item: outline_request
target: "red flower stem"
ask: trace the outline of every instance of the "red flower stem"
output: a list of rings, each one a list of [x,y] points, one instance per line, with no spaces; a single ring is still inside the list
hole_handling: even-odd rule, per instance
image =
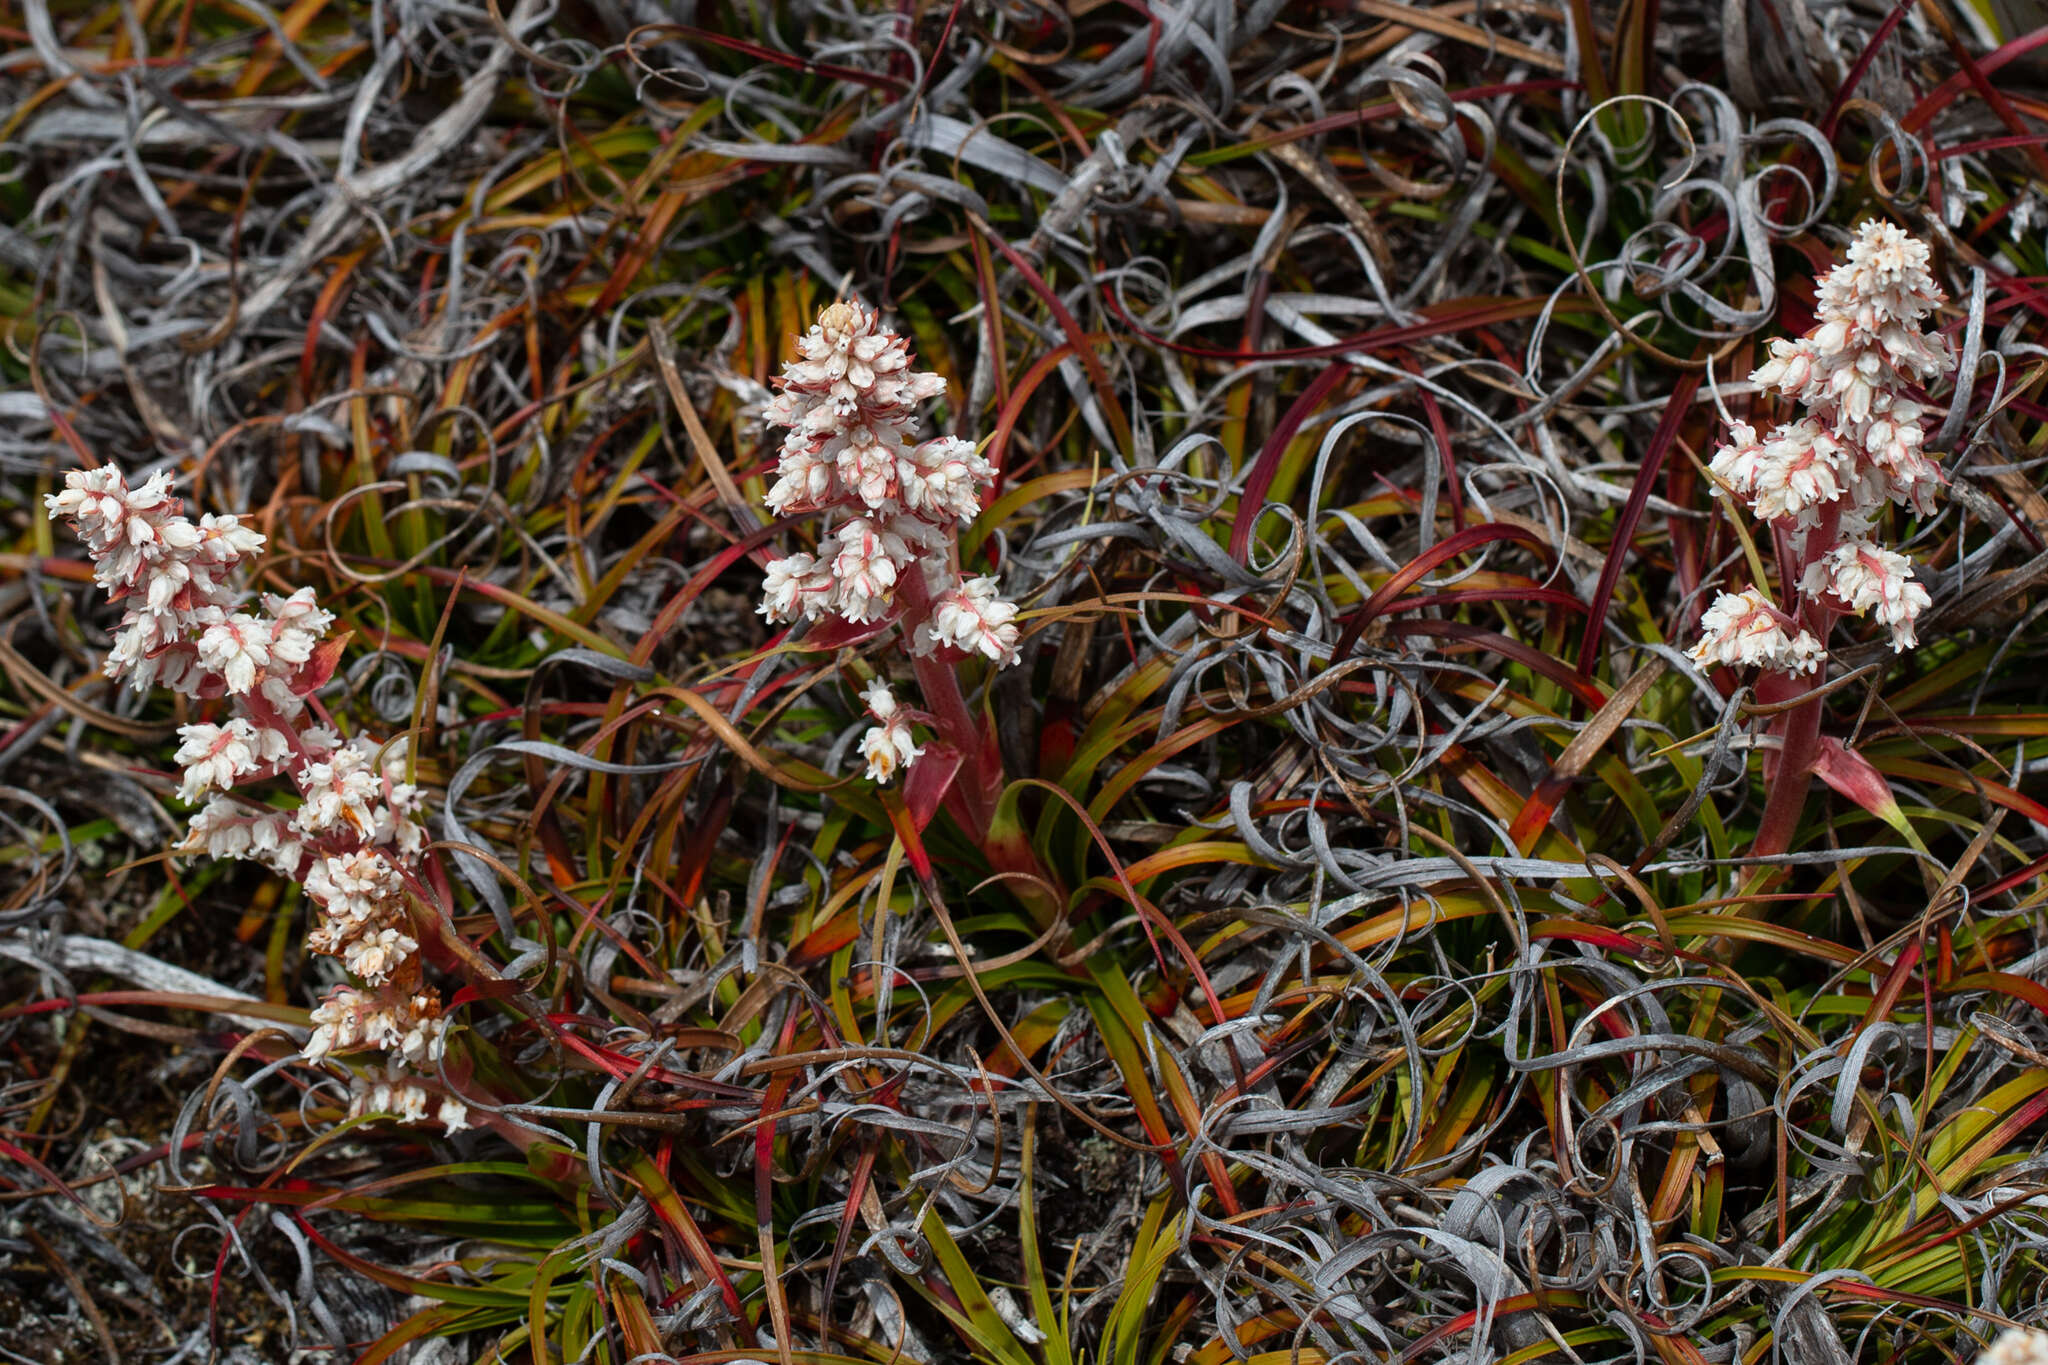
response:
[[[996,807],[1005,784],[998,745],[992,728],[971,710],[961,689],[952,650],[944,649],[911,659],[924,704],[941,739],[962,755],[962,768],[944,798],[947,807],[974,843],[987,846]],[[932,601],[921,571],[913,566],[899,585],[898,594],[908,608],[900,626],[906,640],[912,639],[930,614]]]
[[[1774,718],[1769,730],[1781,739],[1781,748],[1764,762],[1768,794],[1751,856],[1771,857],[1787,852],[1800,822],[1819,745],[1824,702],[1817,696]],[[1807,566],[1822,556],[1838,537],[1841,506],[1838,501],[1823,508],[1818,524],[1807,531],[1801,550],[1795,552],[1785,522],[1774,523],[1785,600],[1799,602],[1795,617],[1825,645],[1836,614],[1820,602],[1803,600],[1800,587]],[[1812,688],[1787,674],[1771,673],[1759,682],[1758,699],[1766,703],[1786,700]]]
[[[987,796],[989,785],[984,752],[991,737],[968,708],[953,664],[934,656],[913,659],[913,664],[926,707],[941,738],[962,754],[962,768],[947,793],[946,802],[973,842],[985,843],[993,818],[995,802]],[[994,782],[999,792],[1002,779],[999,767]]]
[[[1771,728],[1780,736],[1782,745],[1776,756],[1776,779],[1770,781],[1766,805],[1751,852],[1752,856],[1771,857],[1788,851],[1802,816],[1814,760],[1818,752],[1822,703],[1817,699],[1804,703],[1776,718]],[[1790,685],[1787,694],[1796,694],[1797,683],[1784,675],[1772,675]],[[1759,699],[1767,698],[1766,690],[1760,687]]]

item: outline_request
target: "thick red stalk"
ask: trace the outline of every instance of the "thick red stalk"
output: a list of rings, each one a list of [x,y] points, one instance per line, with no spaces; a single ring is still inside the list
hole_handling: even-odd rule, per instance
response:
[[[1823,701],[1815,697],[1774,718],[1770,730],[1782,740],[1776,756],[1766,756],[1765,768],[1768,796],[1751,856],[1774,856],[1787,851],[1798,828],[1818,752]],[[1809,529],[1797,550],[1782,522],[1774,526],[1781,568],[1782,600],[1802,603],[1796,614],[1804,627],[1825,645],[1836,614],[1817,602],[1802,602],[1799,588],[1806,568],[1838,540],[1842,504],[1835,502],[1824,507],[1817,525]],[[1766,703],[1786,701],[1814,688],[1787,674],[1772,673],[1759,682],[1758,699]]]
[[[1751,856],[1771,857],[1787,852],[1802,816],[1814,762],[1817,755],[1822,706],[1818,699],[1804,703],[1777,717],[1770,728],[1780,737],[1782,746],[1776,756],[1776,778],[1767,780],[1769,792]],[[1787,684],[1785,697],[1772,697],[1773,688],[1759,686],[1759,700],[1784,700],[1799,693],[1800,684],[1782,674],[1773,674],[1767,681]]]
[[[1000,876],[1041,927],[1051,926],[1062,914],[1062,904],[1028,837],[1014,823],[999,825],[998,814],[1008,783],[994,726],[966,701],[950,651],[912,657],[913,669],[930,722],[940,739],[960,753],[963,761],[943,799],[945,808],[986,858],[991,871]],[[913,567],[898,587],[898,596],[907,609],[900,626],[906,640],[915,638],[915,633],[930,613],[933,601],[921,571]]]
[[[996,807],[1004,787],[1004,775],[993,729],[969,707],[960,685],[956,665],[937,653],[911,657],[926,712],[941,739],[960,753],[963,764],[944,801],[971,840],[986,847]],[[906,572],[897,593],[908,609],[900,627],[906,640],[914,639],[918,628],[930,615],[932,599],[921,569],[913,565]]]

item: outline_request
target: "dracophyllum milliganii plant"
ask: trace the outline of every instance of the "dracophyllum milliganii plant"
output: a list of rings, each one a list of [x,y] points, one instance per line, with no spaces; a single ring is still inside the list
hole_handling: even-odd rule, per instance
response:
[[[1945,482],[1939,466],[1922,451],[1929,411],[1911,395],[1949,369],[1948,341],[1922,325],[1946,298],[1928,270],[1928,247],[1893,225],[1868,220],[1858,228],[1844,262],[1819,280],[1816,324],[1803,338],[1772,341],[1769,359],[1750,375],[1761,391],[1790,397],[1804,412],[1760,437],[1748,423],[1734,422],[1712,461],[1718,494],[1739,496],[1772,532],[1785,590],[1779,603],[1768,599],[1761,584],[1719,595],[1701,618],[1702,639],[1688,652],[1701,666],[1759,667],[1759,700],[1782,703],[1809,689],[1824,667],[1827,639],[1840,617],[1868,613],[1886,629],[1895,652],[1916,647],[1915,621],[1931,600],[1906,555],[1883,544],[1879,525],[1889,505],[1927,513]],[[1808,779],[1823,756],[1820,699],[1811,697],[1772,718],[1779,747],[1765,765],[1770,789],[1753,852],[1766,855],[1785,852],[1797,827]]]
[[[338,959],[354,980],[333,987],[312,1015],[313,1029],[302,1053],[311,1062],[338,1053],[374,1053],[367,1071],[350,1070],[350,1114],[393,1114],[416,1124],[432,1118],[452,1131],[468,1126],[468,1109],[432,1076],[444,1053],[448,1022],[440,995],[424,980],[412,902],[422,898],[426,832],[418,820],[423,794],[406,780],[405,745],[341,738],[314,693],[333,673],[342,641],[326,638],[333,621],[309,587],[244,603],[236,572],[266,541],[232,514],[185,518],[163,472],[132,488],[117,468],[69,472],[64,490],[45,499],[52,518],[67,518],[90,552],[97,584],[126,608],[104,672],[139,689],[157,686],[220,705],[218,719],[180,727],[181,799],[198,807],[181,851],[256,861],[299,883],[320,912],[307,949]],[[281,810],[233,794],[274,777],[287,779],[299,798],[295,810]]]
[[[912,726],[922,723],[962,765],[955,809],[971,836],[985,835],[1003,780],[991,729],[968,708],[955,671],[959,660],[979,654],[1001,668],[1018,660],[1017,606],[1000,595],[995,578],[962,572],[958,531],[978,513],[996,472],[969,441],[948,436],[916,442],[917,409],[946,390],[940,375],[914,371],[907,343],[861,303],[832,303],[797,344],[800,357],[785,364],[778,394],[763,414],[769,426],[787,429],[767,505],[780,516],[821,518],[818,548],[770,561],[759,611],[772,622],[819,622],[827,626],[806,645],[880,637],[908,654],[924,706],[919,710],[900,704],[883,678],[872,679],[861,694],[872,723],[860,743],[869,778],[884,783],[927,755]]]

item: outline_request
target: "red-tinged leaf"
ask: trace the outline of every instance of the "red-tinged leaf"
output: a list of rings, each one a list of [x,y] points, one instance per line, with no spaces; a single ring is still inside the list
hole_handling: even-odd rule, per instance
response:
[[[1941,711],[1920,713],[1906,722],[1916,732],[1936,732],[1966,735],[1982,735],[2032,737],[2048,734],[2048,713],[2036,710],[1974,716]]]
[[[529,1171],[540,1179],[565,1185],[575,1185],[588,1179],[582,1153],[548,1141],[540,1141],[527,1148],[525,1155]]]
[[[533,621],[540,626],[586,647],[614,658],[623,659],[627,657],[623,648],[606,636],[530,599],[511,589],[484,579],[468,577],[465,571],[423,564],[413,570],[414,574],[431,582],[454,590],[474,593]],[[395,561],[370,559],[362,561],[365,567],[395,567]]]
[[[1489,1316],[1492,1321],[1499,1322],[1519,1313],[1532,1311],[1543,1312],[1558,1307],[1578,1307],[1584,1304],[1583,1296],[1573,1291],[1552,1289],[1540,1296],[1530,1293],[1503,1297],[1491,1306]],[[1398,1358],[1404,1361],[1422,1359],[1450,1338],[1471,1332],[1480,1320],[1479,1310],[1468,1310],[1432,1328],[1414,1341]]]
[[[1976,78],[1986,76],[2032,51],[2048,44],[2048,26],[2043,26],[2005,44],[1975,63],[1973,67],[1950,75],[1925,95],[1900,124],[1907,133],[1918,133],[1935,114],[1951,108],[1957,95]]]
[[[1945,1167],[1941,1174],[1951,1188],[1987,1162],[1999,1156],[2028,1128],[2048,1114],[2048,1092],[2036,1094],[2005,1116],[1974,1143]]]
[[[1021,797],[1023,785],[1013,782],[1006,787],[998,799],[988,827],[987,850],[990,864],[998,868],[1037,866],[1037,860],[1022,813]],[[1033,877],[1010,876],[1005,878],[1005,885],[1024,905],[1038,929],[1047,929],[1063,914],[1067,892],[1054,873],[1041,868],[1040,875]]]
[[[1085,369],[1100,406],[1100,414],[1121,451],[1128,455],[1135,450],[1131,428],[1108,372],[1074,315],[1034,265],[988,224],[970,214],[970,220],[1045,306]]]
[[[642,1061],[611,1048],[592,1043],[574,1030],[581,1028],[601,1028],[603,1023],[589,1016],[565,1013],[542,1015],[543,1021],[554,1029],[557,1041],[616,1079],[623,1081],[636,1072],[657,1082],[701,1088],[708,1083],[704,1077],[675,1071],[665,1066],[645,1067]],[[738,1092],[719,1091],[736,1097]]]
[[[836,916],[819,926],[797,943],[791,951],[789,966],[800,967],[828,959],[837,951],[855,940],[859,934],[858,914],[844,913]]]
[[[317,645],[306,662],[293,677],[290,688],[298,695],[308,695],[322,687],[331,679],[338,666],[344,648],[351,638],[352,632],[344,632],[340,635],[327,638]]]
[[[1842,109],[1852,96],[1883,45],[1912,6],[1914,0],[1899,0],[1872,35],[1834,96],[1821,126],[1824,136],[1833,139]]]
[[[643,1152],[634,1152],[625,1159],[625,1173],[641,1190],[658,1219],[665,1225],[687,1252],[696,1271],[708,1283],[717,1285],[728,1312],[743,1324],[746,1320],[739,1294],[707,1238],[689,1211],[688,1206],[650,1156]]]
[[[1256,352],[1217,349],[1180,341],[1150,331],[1125,309],[1112,282],[1106,281],[1098,287],[1105,307],[1117,317],[1122,326],[1149,346],[1196,358],[1239,363],[1340,357],[1355,352],[1371,353],[1409,345],[1415,342],[1533,316],[1554,306],[1543,297],[1466,299],[1425,306],[1419,310],[1427,321],[1383,328],[1330,342],[1305,346],[1272,348]],[[1571,299],[1555,303],[1554,313],[1592,313],[1597,311],[1591,300]]]
[[[482,1286],[461,1285],[404,1274],[360,1257],[330,1241],[304,1216],[294,1215],[293,1221],[312,1242],[341,1265],[370,1280],[403,1295],[417,1295],[450,1304],[503,1308],[515,1305],[518,1300],[503,1290]]]
[[[1509,835],[1515,847],[1524,854],[1530,851],[1555,814],[1557,806],[1571,790],[1574,777],[1552,775],[1541,779],[1524,802],[1510,826]]]
[[[1517,848],[1525,853],[1533,849],[1558,806],[1590,763],[1632,714],[1664,671],[1663,662],[1654,660],[1637,671],[1601,705],[1589,724],[1577,733],[1554,762],[1551,774],[1539,782],[1511,823],[1510,836]]]
[[[1068,342],[1054,348],[1038,359],[1024,375],[1002,405],[994,431],[983,452],[984,457],[998,472],[986,507],[993,508],[1005,492],[1009,473],[1007,454],[1011,434],[1037,389],[1058,369],[1059,364],[1076,352],[1075,344]],[[962,543],[963,562],[979,545],[979,537],[968,537]]]
[[[1922,947],[1917,940],[1907,943],[1874,992],[1871,1002],[1858,1026],[1858,1034],[1887,1018],[1911,979],[1913,970],[1920,960]]]
[[[1840,966],[1859,964],[1860,954],[1846,945],[1829,941],[1782,925],[1735,915],[1697,913],[1667,916],[1667,925],[1674,934],[1712,936],[1764,944]]]
[[[1302,425],[1324,402],[1349,371],[1349,363],[1340,360],[1329,365],[1300,393],[1271,433],[1255,460],[1245,483],[1229,541],[1229,554],[1241,563],[1247,562],[1252,527],[1264,509],[1267,493],[1276,477],[1281,459]]]
[[[1907,822],[1884,777],[1870,761],[1859,753],[1848,749],[1838,737],[1822,736],[1812,769],[1829,787],[1894,828],[1906,832]]]
[[[1095,1021],[1102,1046],[1118,1072],[1144,1134],[1174,1178],[1182,1178],[1182,1154],[1174,1142],[1146,1064],[1153,1051],[1148,1045],[1144,1012],[1119,969],[1111,982],[1112,967],[1097,955],[1084,964],[1104,992],[1087,996],[1087,1010]],[[1119,1011],[1120,1003],[1129,1012]]]
[[[2012,810],[2037,824],[2048,826],[2048,808],[2032,798],[2001,783],[1971,774],[1966,774],[1940,764],[1881,754],[1872,761],[1879,771],[1911,781],[1978,796]]]
[[[815,623],[796,643],[798,647],[808,651],[829,652],[862,644],[878,636],[894,624],[901,612],[893,610],[877,620],[859,625],[842,617],[832,616]]]
[[[916,831],[920,832],[928,827],[940,808],[946,794],[963,766],[963,756],[952,746],[940,741],[933,741],[927,745],[922,755],[910,766],[904,780],[903,800]]]
[[[1388,613],[1433,610],[1468,604],[1490,604],[1508,601],[1532,601],[1585,615],[1590,611],[1587,604],[1566,591],[1537,587],[1505,587],[1467,589],[1403,598],[1388,605],[1384,610]]]
[[[354,1365],[381,1365],[405,1347],[419,1340],[447,1331],[474,1310],[469,1306],[450,1304],[435,1304],[414,1313],[378,1338],[355,1360]]]
[[[631,39],[650,46],[666,34],[676,35],[688,42],[705,43],[739,53],[757,63],[766,63],[809,74],[891,92],[904,92],[907,83],[899,79],[854,67],[814,61],[743,39],[688,25],[656,23],[634,29]]]
[[[1088,812],[1093,821],[1106,819],[1119,801],[1159,765],[1225,731],[1238,722],[1236,716],[1206,717],[1183,726],[1117,770],[1089,803]],[[1071,795],[1062,789],[1062,797]]]
[[[297,385],[301,396],[314,392],[315,371],[321,338],[334,335],[328,330],[332,315],[353,284],[355,268],[370,254],[371,246],[365,246],[340,258],[330,272],[310,310],[300,360]],[[97,461],[89,460],[89,466],[96,467]]]
[[[901,795],[885,789],[879,793],[885,813],[913,869],[920,879],[930,879],[933,870],[929,854],[922,842],[921,831]]]
[[[1706,1358],[1696,1345],[1686,1337],[1670,1330],[1669,1324],[1646,1313],[1643,1318],[1646,1325],[1659,1330],[1650,1339],[1665,1365],[1707,1365]]]
[[[714,793],[711,805],[698,821],[680,856],[673,876],[682,886],[681,903],[693,906],[699,898],[705,873],[709,866],[719,838],[726,830],[735,797],[736,785],[728,770],[722,777]]]
[[[1039,760],[1038,771],[1064,774],[1070,764],[1076,751],[1081,730],[1077,705],[1052,697],[1047,702],[1040,730]]]
[[[1574,920],[1552,919],[1539,922],[1530,928],[1530,937],[1536,939],[1561,939],[1585,943],[1634,957],[1660,956],[1664,950],[1655,941]]]
[[[554,883],[559,886],[576,885],[580,879],[577,873],[578,860],[552,807],[543,807],[533,826]]]
[[[1150,986],[1139,994],[1139,999],[1148,1014],[1156,1019],[1164,1019],[1171,1015],[1184,998],[1183,994],[1167,977],[1161,976],[1154,979]]]
[[[1124,875],[1135,885],[1162,874],[1187,868],[1212,864],[1264,865],[1259,855],[1246,845],[1233,841],[1203,841],[1172,846],[1133,862],[1124,869]],[[1096,878],[1083,885],[1092,885],[1104,879]]]
[[[449,999],[448,1010],[453,1010],[474,1002],[506,999],[521,993],[526,989],[525,983],[518,979],[502,978],[495,980],[478,980],[464,985]]]
[[[1634,533],[1671,447],[1676,442],[1681,425],[1691,413],[1692,401],[1703,376],[1700,372],[1688,371],[1677,379],[1642,460],[1628,500],[1617,519],[1609,548],[1591,603],[1588,621],[1576,663],[1579,674],[1591,677],[1603,639],[1603,623],[1617,583],[1631,551]]]
[[[842,1210],[826,1275],[823,1302],[832,1302],[832,1292],[846,1257],[852,1234],[858,1219],[860,1204],[864,1196],[876,1162],[879,1146],[872,1142],[864,1147],[856,1159],[848,1180],[847,1194]]]
[[[1212,1012],[1211,1023],[1220,1023],[1226,1016],[1203,963],[1177,925],[1138,891],[1119,854],[1100,828],[1097,815],[1064,789],[1041,779],[1030,778],[1013,784],[1012,791],[1028,786],[1047,792],[1053,799],[1066,805],[1085,827],[1091,839],[1110,866],[1118,891],[1137,913],[1163,973],[1170,970],[1154,930],[1155,926],[1176,948]],[[1198,723],[1180,732],[1185,734],[1200,728]],[[1124,771],[1137,767],[1140,759]],[[1155,751],[1167,746],[1155,746]]]
[[[2012,134],[2023,137],[2031,131],[2012,102],[1999,87],[1991,83],[1986,72],[1950,27],[1943,26],[1940,31],[1952,57],[1977,94]],[[2048,177],[2048,153],[2037,145],[2023,144],[2020,149],[2031,162],[2037,176]]]
[[[1347,657],[1366,626],[1416,582],[1447,561],[1491,542],[1509,540],[1524,542],[1540,550],[1547,548],[1539,537],[1524,528],[1503,523],[1487,523],[1454,533],[1411,560],[1387,579],[1364,605],[1350,614],[1332,656],[1333,664]]]
[[[21,1164],[43,1179],[47,1190],[55,1190],[93,1223],[103,1228],[113,1228],[119,1220],[109,1220],[99,1213],[81,1196],[60,1178],[50,1168],[26,1151],[4,1140],[0,1140],[0,1156]]]
[[[645,667],[681,616],[719,576],[741,560],[756,552],[781,530],[782,522],[769,522],[724,549],[705,564],[663,608],[634,650],[633,661]]]
[[[1429,619],[1419,621],[1389,622],[1386,628],[1390,634],[1402,636],[1427,636],[1442,640],[1460,641],[1475,649],[1484,649],[1524,666],[1562,687],[1594,709],[1605,704],[1609,697],[1596,683],[1574,672],[1569,665],[1524,643],[1478,626],[1465,623]]]
[[[1987,887],[1973,893],[1973,900],[1982,901],[2000,895],[2048,873],[2048,856],[2044,856],[2000,878]]]
[[[1951,991],[1990,990],[2005,994],[2032,1006],[2048,1020],[2048,988],[2027,978],[2013,974],[1993,971],[1956,977],[1948,984]]]
[[[639,1287],[635,1282],[622,1275],[610,1280],[611,1304],[618,1327],[633,1359],[652,1359],[664,1354],[662,1339]]]
[[[1435,393],[1426,384],[1418,384],[1416,394],[1423,407],[1442,466],[1441,477],[1443,490],[1450,507],[1453,529],[1460,531],[1466,528],[1466,517],[1462,489],[1455,452],[1455,442]],[[1419,379],[1425,375],[1421,361],[1412,353],[1403,353],[1400,359],[1404,368]]]
[[[1817,1293],[1885,1303],[1914,1305],[1954,1312],[1960,1316],[1967,1316],[1971,1310],[1951,1300],[1884,1288],[1846,1279],[1838,1279],[1821,1286]],[[1754,1281],[1796,1286],[1808,1282],[1814,1272],[1781,1267],[1757,1266],[1731,1266],[1712,1272],[1715,1284]]]

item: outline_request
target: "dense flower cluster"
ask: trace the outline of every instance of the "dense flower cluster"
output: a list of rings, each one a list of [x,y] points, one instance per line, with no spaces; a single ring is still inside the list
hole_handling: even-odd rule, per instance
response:
[[[1946,338],[1922,331],[1922,323],[1945,298],[1928,269],[1928,247],[1894,226],[1873,221],[1861,225],[1843,263],[1819,281],[1816,326],[1803,337],[1771,342],[1770,358],[1750,375],[1759,388],[1795,399],[1807,414],[1760,437],[1750,425],[1736,421],[1711,466],[1722,486],[1747,500],[1753,516],[1791,532],[1803,566],[1795,582],[1804,602],[1832,613],[1869,613],[1888,630],[1895,651],[1916,646],[1915,620],[1931,601],[1906,557],[1869,539],[1879,513],[1888,503],[1928,512],[1945,479],[1922,449],[1928,412],[1908,391],[1941,375],[1951,359]],[[1797,626],[1799,611],[1782,621],[1752,592],[1721,595],[1701,620],[1704,636],[1690,653],[1700,663],[1758,663],[1774,671],[1796,673],[1817,669],[1821,644],[1808,630],[1787,635],[1785,621]]]
[[[407,885],[426,844],[419,791],[405,780],[405,749],[357,738],[345,741],[328,725],[313,694],[332,674],[339,642],[323,642],[333,619],[305,588],[285,597],[262,593],[258,611],[239,610],[234,570],[266,540],[233,516],[184,517],[163,472],[131,489],[117,468],[107,467],[67,474],[65,490],[47,498],[50,516],[68,518],[93,557],[97,584],[127,608],[104,671],[139,688],[158,684],[197,698],[228,698],[241,714],[180,728],[181,799],[204,805],[192,816],[186,850],[255,861],[301,883],[321,913],[307,948],[336,958],[369,989],[339,985],[314,1012],[306,1058],[359,1049],[387,1053],[381,1074],[353,1077],[351,1113],[396,1113],[410,1121],[426,1120],[430,1098],[417,1070],[439,1060],[447,1024],[438,995],[422,982]],[[231,790],[282,775],[301,798],[295,810],[280,810],[230,796]],[[444,1096],[433,1114],[452,1131],[468,1125],[464,1104]]]
[[[1812,633],[1792,622],[1756,590],[1749,589],[1720,595],[1701,620],[1705,638],[1691,653],[1700,662],[1739,667],[1756,665],[1775,672],[1802,674],[1818,670],[1824,652],[1822,644]]]
[[[787,429],[767,506],[781,516],[819,514],[841,518],[827,527],[815,553],[795,553],[769,563],[760,612],[775,623],[834,616],[856,625],[894,621],[912,653],[925,658],[946,650],[980,654],[1004,666],[1017,659],[1016,605],[1003,599],[992,577],[964,578],[958,566],[957,533],[978,511],[995,472],[968,441],[947,437],[912,444],[917,406],[945,391],[939,375],[914,371],[906,340],[880,325],[876,313],[854,301],[829,305],[798,345],[800,358],[785,365],[779,392],[763,414],[768,425]],[[884,781],[917,755],[907,723],[868,700],[878,724],[862,745],[871,776]]]

